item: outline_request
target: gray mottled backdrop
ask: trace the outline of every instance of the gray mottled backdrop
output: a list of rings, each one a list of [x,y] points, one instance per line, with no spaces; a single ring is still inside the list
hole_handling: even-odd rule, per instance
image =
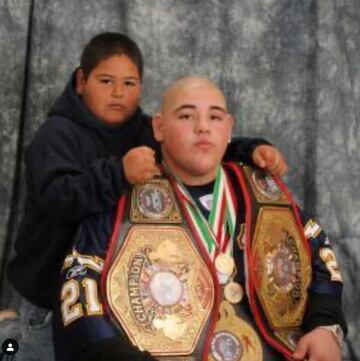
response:
[[[358,0],[91,0],[0,0],[0,263],[3,277],[4,266],[10,254],[22,206],[24,192],[22,162],[23,150],[37,128],[44,120],[46,112],[65,84],[72,69],[77,65],[81,47],[96,33],[107,30],[125,32],[138,42],[145,56],[146,65],[142,106],[148,112],[153,112],[158,104],[159,95],[165,86],[175,78],[187,74],[200,74],[209,76],[219,84],[226,93],[231,111],[237,120],[236,134],[261,136],[273,142],[284,152],[292,168],[286,179],[301,204],[314,213],[334,241],[345,282],[344,307],[349,324],[349,333],[345,356],[345,360],[360,360],[360,278],[360,151],[360,8]],[[9,286],[3,281],[1,303],[2,307],[14,304]]]

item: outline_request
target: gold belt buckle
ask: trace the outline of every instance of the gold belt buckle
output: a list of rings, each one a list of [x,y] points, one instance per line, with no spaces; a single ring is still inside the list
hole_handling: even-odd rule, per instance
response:
[[[268,206],[260,208],[255,229],[251,251],[254,262],[254,285],[260,301],[271,327],[283,342],[287,339],[289,344],[291,335],[295,335],[294,331],[301,326],[304,316],[307,298],[307,290],[312,278],[311,261],[303,243],[294,215],[290,209],[283,207],[273,207]]]
[[[246,166],[243,167],[248,180],[254,195],[258,203],[285,204],[289,204],[288,200],[271,175],[259,169],[254,168]]]
[[[157,177],[144,184],[135,186],[133,189],[131,198],[130,221],[133,223],[143,223],[180,224],[182,220],[181,214],[176,200],[175,195],[170,183],[166,178]]]
[[[193,352],[212,309],[214,300],[214,287],[211,275],[208,270],[205,263],[198,253],[184,229],[178,226],[165,226],[137,225],[131,228],[118,255],[110,269],[107,279],[107,296],[110,308],[112,312],[133,343],[141,349],[147,350],[155,356],[173,356],[189,355]]]

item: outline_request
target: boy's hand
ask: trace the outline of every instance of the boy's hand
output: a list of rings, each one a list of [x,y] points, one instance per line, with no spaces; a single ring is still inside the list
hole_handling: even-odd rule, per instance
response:
[[[122,160],[124,172],[126,177],[128,181],[132,185],[145,182],[151,179],[154,175],[159,173],[158,167],[156,166],[155,157],[155,151],[147,146],[141,146],[132,149],[126,153]]]
[[[288,170],[288,166],[282,153],[276,148],[272,146],[268,145],[260,145],[255,148],[252,155],[252,159],[255,165],[264,170],[269,172],[275,176],[281,176],[285,174]]]
[[[301,338],[295,351],[293,354],[293,358],[297,360],[320,361],[341,361],[341,350],[339,345],[332,333],[323,329],[317,328],[306,334]]]

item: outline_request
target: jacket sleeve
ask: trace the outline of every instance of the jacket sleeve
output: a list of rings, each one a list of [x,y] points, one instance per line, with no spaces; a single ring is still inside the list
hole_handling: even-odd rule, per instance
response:
[[[341,298],[343,285],[341,275],[331,243],[329,239],[318,223],[301,211],[301,217],[304,228],[304,232],[310,246],[312,259],[312,268],[313,276],[309,291],[309,298],[303,326],[304,331],[308,332],[317,327],[323,325],[330,325],[339,324],[346,335],[347,331],[347,326],[343,315]]]
[[[234,137],[236,138],[232,138],[231,143],[229,144],[225,154],[223,158],[224,161],[232,161],[245,163],[245,164],[254,166],[252,159],[252,154],[256,147],[260,145],[272,145],[264,139],[260,138]]]
[[[50,132],[41,131],[35,138],[28,150],[25,158],[27,173],[26,172],[29,197],[41,212],[62,221],[77,221],[89,215],[106,211],[115,205],[119,196],[124,192],[128,191],[130,187],[125,177],[120,156],[99,157],[100,150],[92,149],[96,143],[81,144],[78,138],[64,131],[58,129]]]
[[[114,360],[140,360],[157,360],[147,352],[143,352],[133,345],[127,337],[125,332],[115,320],[110,315],[104,300],[104,296],[101,291],[101,277],[108,248],[108,242],[114,227],[114,211],[85,218],[81,223],[71,248],[65,258],[62,268],[60,280],[60,290],[58,300],[54,309],[54,341],[59,359],[75,360],[79,361],[104,360],[109,361]]]

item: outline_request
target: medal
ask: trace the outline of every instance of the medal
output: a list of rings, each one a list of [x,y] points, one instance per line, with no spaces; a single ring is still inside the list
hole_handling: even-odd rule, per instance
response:
[[[222,274],[229,275],[229,276],[232,274],[235,267],[235,263],[233,258],[229,255],[224,253],[221,253],[216,257],[215,262],[215,267],[218,272]]]
[[[228,302],[223,301],[220,306],[220,318],[216,325],[215,331],[212,337],[210,348],[210,352],[208,357],[208,361],[263,361],[263,352],[261,342],[255,330],[246,322],[235,314],[233,307]]]
[[[188,217],[190,226],[194,233],[199,237],[207,252],[211,261],[219,265],[215,265],[221,284],[226,283],[234,268],[234,261],[231,256],[233,248],[236,218],[235,201],[231,191],[230,186],[223,168],[220,165],[217,170],[215,182],[212,194],[211,208],[208,218],[204,216],[189,192],[181,182],[175,178],[174,183],[175,189],[183,203],[185,213]],[[222,251],[218,258],[217,262],[214,257]]]
[[[233,281],[230,281],[224,288],[224,296],[227,301],[233,304],[239,303],[242,300],[244,293],[242,286],[238,283]]]

